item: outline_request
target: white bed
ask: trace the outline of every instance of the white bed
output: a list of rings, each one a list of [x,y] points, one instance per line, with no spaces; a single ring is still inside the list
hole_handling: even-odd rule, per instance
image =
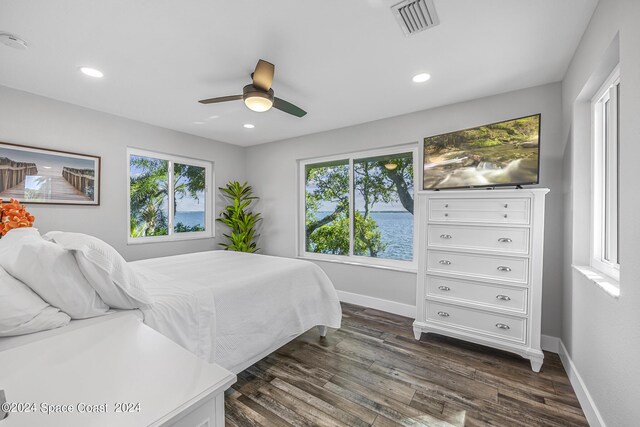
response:
[[[81,320],[73,320],[66,327],[21,336],[0,338],[0,351],[79,328],[90,327],[112,316],[133,315],[143,319],[146,324],[207,361],[214,362],[236,374],[314,326],[339,328],[341,323],[341,310],[335,289],[326,274],[315,264],[302,260],[224,251],[210,251],[198,253],[151,259],[129,263],[153,299],[153,303],[138,310],[113,310],[107,315]]]
[[[141,309],[145,323],[199,356],[237,373],[314,326],[340,328],[341,310],[336,292],[330,280],[320,268],[311,262],[286,258],[224,251],[210,251],[132,262],[131,266],[143,279],[147,289],[154,299],[154,304]]]

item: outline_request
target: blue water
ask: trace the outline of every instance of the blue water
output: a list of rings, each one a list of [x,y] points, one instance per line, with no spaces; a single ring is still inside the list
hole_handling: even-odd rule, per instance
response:
[[[205,222],[205,211],[192,211],[182,212],[178,211],[175,215],[175,224],[181,223],[186,226],[191,227],[198,225],[204,226]]]
[[[391,212],[388,211],[384,212],[370,212],[371,217],[376,221],[382,236],[382,240],[386,245],[385,250],[377,254],[379,258],[402,260],[411,261],[413,257],[413,215],[408,212]],[[331,213],[322,211],[318,213],[318,217],[321,218]]]
[[[377,255],[381,258],[404,260],[412,261],[413,255],[413,215],[408,212],[373,212],[369,215],[376,221],[381,232],[383,242],[387,244],[386,249]]]

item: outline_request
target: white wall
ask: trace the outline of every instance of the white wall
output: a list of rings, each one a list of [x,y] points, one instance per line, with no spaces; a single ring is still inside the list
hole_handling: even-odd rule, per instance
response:
[[[601,0],[578,48],[563,82],[563,95],[564,141],[570,141],[565,151],[565,165],[569,169],[565,174],[566,205],[565,222],[572,230],[566,230],[564,274],[565,280],[562,339],[604,423],[610,426],[636,426],[640,417],[640,364],[637,359],[640,352],[640,248],[640,199],[638,195],[638,159],[640,155],[640,72],[640,0]],[[620,298],[614,299],[571,268],[571,263],[582,264],[588,263],[590,222],[589,209],[591,198],[589,166],[590,157],[589,99],[616,57],[620,60],[621,71],[620,124],[620,209],[621,249]]]
[[[543,334],[559,336],[561,331],[562,229],[562,158],[563,142],[561,138],[561,85],[557,83],[494,96],[345,128],[252,147],[247,150],[247,177],[261,198],[260,206],[265,218],[260,246],[269,254],[292,257],[296,255],[296,231],[298,204],[297,160],[301,159],[416,142],[427,136],[536,113],[542,113],[541,155],[541,186],[552,188],[547,204],[546,252],[544,262]],[[415,306],[416,273],[393,272],[372,268],[318,262],[340,290]]]
[[[30,205],[28,210],[36,216],[35,226],[43,233],[52,230],[76,231],[92,234],[110,243],[129,260],[206,250],[217,248],[219,238],[137,245],[127,245],[127,203],[126,190],[127,168],[126,147],[130,146],[208,160],[215,162],[216,185],[222,185],[229,180],[244,180],[244,149],[238,147],[153,126],[0,86],[0,141],[5,142],[102,156],[101,203],[99,207],[82,206]],[[221,236],[222,227],[215,234]],[[218,210],[222,204],[217,203]]]

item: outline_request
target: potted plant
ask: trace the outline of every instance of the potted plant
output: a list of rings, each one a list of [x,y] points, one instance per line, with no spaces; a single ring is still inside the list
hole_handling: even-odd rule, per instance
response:
[[[229,250],[241,252],[255,252],[259,249],[255,240],[257,239],[256,228],[259,221],[261,221],[261,214],[252,212],[251,206],[258,198],[253,195],[252,187],[246,183],[242,184],[236,181],[228,183],[225,187],[219,187],[223,197],[228,200],[229,204],[225,207],[217,221],[225,224],[231,229],[229,234],[224,234],[228,241],[220,244],[225,250]]]

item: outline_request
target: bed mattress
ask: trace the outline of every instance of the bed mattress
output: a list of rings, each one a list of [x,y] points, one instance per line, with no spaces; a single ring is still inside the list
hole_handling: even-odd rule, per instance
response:
[[[273,348],[275,343],[282,344],[317,325],[340,328],[341,310],[336,292],[330,280],[318,266],[308,261],[261,255],[222,251],[205,252],[137,261],[130,264],[143,279],[148,290],[154,298],[154,304],[141,309],[145,323],[202,358],[236,372],[249,361]]]

